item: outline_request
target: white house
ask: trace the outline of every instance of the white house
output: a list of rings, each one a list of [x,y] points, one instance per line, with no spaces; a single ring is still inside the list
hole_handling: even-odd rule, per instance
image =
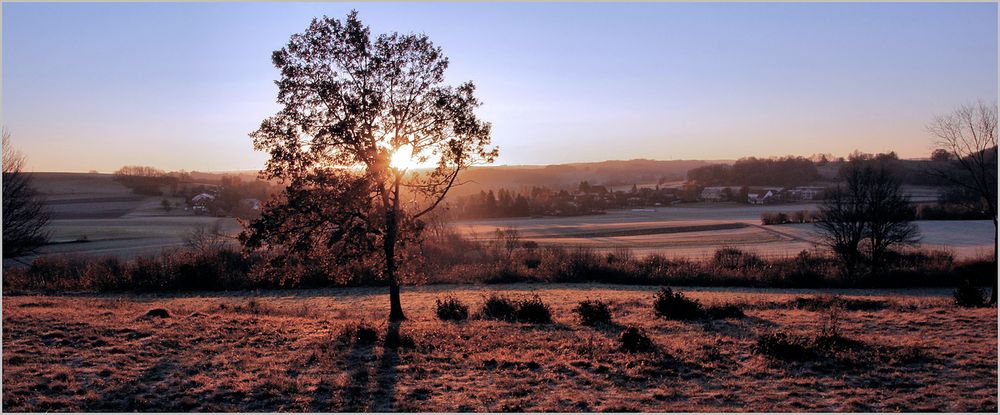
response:
[[[758,205],[764,204],[771,198],[776,194],[772,190],[768,190],[767,192],[762,194],[760,193],[748,193],[747,203]]]
[[[201,193],[191,198],[191,203],[196,206],[200,205],[204,205],[210,202],[215,200],[215,196],[207,193]]]

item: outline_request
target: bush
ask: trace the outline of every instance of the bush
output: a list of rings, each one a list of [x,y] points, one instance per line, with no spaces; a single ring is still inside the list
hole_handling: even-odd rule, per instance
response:
[[[439,319],[445,321],[458,321],[465,320],[468,316],[468,307],[455,297],[446,297],[444,301],[437,299],[436,302],[436,314]]]
[[[543,303],[539,297],[536,295],[530,299],[517,302],[517,308],[516,315],[518,320],[522,322],[536,324],[551,323],[551,314],[547,305]]]
[[[714,264],[719,267],[730,270],[742,270],[746,271],[754,268],[758,268],[762,267],[766,264],[764,260],[757,256],[751,253],[746,253],[739,249],[730,247],[719,248],[714,254],[713,259]]]
[[[639,352],[649,352],[655,350],[655,346],[653,342],[648,336],[643,329],[633,326],[629,326],[623,330],[619,337],[620,349],[623,351],[632,353]]]
[[[740,306],[733,304],[726,304],[724,305],[716,305],[708,307],[704,310],[706,315],[714,319],[741,318],[746,317],[745,314]]]
[[[784,333],[778,332],[768,332],[759,336],[753,350],[756,353],[784,360],[807,360],[816,357],[816,353],[807,346],[807,342],[802,339],[790,337]]]
[[[670,319],[687,320],[697,319],[703,316],[702,306],[698,301],[689,299],[679,292],[674,292],[671,288],[667,287],[658,292],[654,299],[654,308],[656,315]]]
[[[980,288],[975,286],[969,281],[963,281],[954,292],[953,295],[955,305],[961,307],[984,307],[988,305],[984,291]]]
[[[493,320],[512,322],[516,321],[535,324],[542,324],[551,322],[551,312],[547,305],[543,303],[537,295],[529,299],[516,301],[497,294],[493,294],[485,300],[481,312],[482,318]]]
[[[523,261],[524,266],[528,269],[537,269],[541,263],[541,259],[536,256],[530,256],[532,257],[525,258]]]
[[[489,320],[510,321],[515,321],[517,317],[517,308],[515,303],[506,297],[497,294],[493,294],[485,300],[481,312],[482,317]]]
[[[600,324],[607,324],[611,322],[611,313],[607,303],[599,300],[585,300],[587,301],[580,302],[574,310],[579,316],[582,325],[592,326]]]
[[[128,287],[126,268],[117,258],[111,257],[107,257],[89,263],[84,272],[84,277],[87,282],[89,287],[99,291],[103,291],[122,290]]]
[[[784,213],[780,212],[765,212],[761,214],[761,225],[775,225],[788,223],[788,215]]]

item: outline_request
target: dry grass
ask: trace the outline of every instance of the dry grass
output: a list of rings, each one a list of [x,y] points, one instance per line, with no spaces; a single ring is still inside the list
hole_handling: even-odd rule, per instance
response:
[[[950,306],[950,291],[837,291],[851,300],[860,295],[880,306],[846,307],[837,315],[839,333],[883,354],[896,350],[919,351],[906,357],[857,362],[822,357],[803,361],[780,361],[753,351],[759,335],[778,331],[793,336],[814,336],[830,324],[824,311],[796,298],[811,296],[793,290],[681,290],[706,305],[735,303],[745,305],[746,319],[672,321],[656,318],[650,305],[655,287],[624,287],[601,285],[489,286],[515,298],[538,295],[552,309],[553,324],[532,325],[475,319],[456,323],[437,320],[434,300],[451,294],[477,310],[490,290],[484,287],[435,286],[404,290],[403,305],[410,319],[398,326],[386,325],[387,298],[381,289],[365,288],[177,296],[91,296],[69,297],[7,296],[3,303],[3,409],[9,411],[342,411],[390,410],[409,411],[917,411],[997,411],[997,309],[967,309]],[[572,310],[584,299],[608,300],[615,324],[583,327]],[[641,327],[656,345],[653,352],[627,353],[620,350],[617,335],[625,326]],[[375,344],[352,341],[341,333],[363,321],[379,330]],[[144,317],[154,307],[170,310],[169,318]],[[385,347],[385,337],[395,338],[400,347]]]

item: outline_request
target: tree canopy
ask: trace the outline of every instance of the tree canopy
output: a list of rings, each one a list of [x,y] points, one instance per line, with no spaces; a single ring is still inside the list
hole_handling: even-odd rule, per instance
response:
[[[479,119],[473,111],[480,105],[471,81],[457,86],[446,85],[443,77],[449,61],[426,35],[389,33],[373,36],[354,11],[343,21],[327,17],[314,19],[305,32],[293,35],[285,47],[273,53],[272,61],[280,71],[277,100],[282,108],[251,134],[256,149],[271,154],[261,175],[287,183],[283,197],[267,205],[260,219],[245,232],[242,239],[250,248],[265,245],[284,249],[290,254],[309,254],[344,259],[377,256],[385,263],[381,274],[389,283],[393,306],[392,319],[403,318],[398,307],[397,246],[417,236],[422,226],[420,218],[435,208],[455,183],[460,171],[473,164],[493,162],[499,150],[490,145],[490,124]]]

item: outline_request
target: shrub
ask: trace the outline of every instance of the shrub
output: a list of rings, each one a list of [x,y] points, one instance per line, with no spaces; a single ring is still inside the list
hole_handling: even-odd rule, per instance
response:
[[[54,256],[41,256],[32,261],[24,276],[31,288],[56,289],[80,289],[82,285],[87,259],[83,257],[67,255],[58,255]]]
[[[126,270],[122,263],[117,258],[111,257],[107,257],[89,263],[84,272],[84,277],[90,287],[99,291],[119,290],[128,288],[126,277]]]
[[[705,314],[714,319],[741,318],[745,317],[745,314],[739,305],[731,304],[726,304],[724,305],[716,305],[710,306],[705,309]]]
[[[506,297],[497,294],[493,294],[484,301],[481,313],[482,317],[486,319],[504,321],[515,321],[517,316],[517,311],[516,304]]]
[[[632,353],[639,352],[647,352],[655,350],[655,347],[653,342],[648,336],[643,329],[633,326],[629,326],[622,331],[619,337],[620,349],[623,351]]]
[[[730,270],[748,270],[761,267],[765,265],[765,261],[756,255],[744,252],[739,249],[730,247],[726,247],[717,250],[714,254],[713,259],[714,264],[719,267]]]
[[[523,262],[526,268],[531,269],[537,269],[541,263],[541,259],[536,256],[531,256],[524,259]]]
[[[458,321],[465,320],[468,316],[468,307],[455,297],[448,297],[443,300],[438,299],[436,302],[436,314],[439,319],[445,321]]]
[[[496,267],[490,267],[491,271],[483,278],[483,282],[487,284],[506,284],[535,281],[533,277],[524,273],[523,273],[511,264],[501,264]]]
[[[780,212],[765,212],[761,214],[761,225],[773,225],[784,224],[788,222],[788,218],[787,214]]]
[[[985,307],[987,304],[985,294],[981,288],[974,286],[970,281],[966,280],[957,287],[953,294],[954,302],[955,305],[961,307]]]
[[[670,319],[687,320],[702,318],[703,313],[702,306],[698,301],[689,299],[679,292],[674,292],[671,288],[667,287],[658,292],[654,299],[654,308],[656,315]]]
[[[530,299],[517,302],[517,308],[516,315],[518,320],[522,322],[536,324],[542,324],[551,322],[551,314],[547,305],[543,303],[539,297],[536,295]]]
[[[611,313],[607,303],[599,300],[587,300],[579,303],[575,310],[579,316],[582,325],[593,326],[599,324],[607,324],[611,322]]]
[[[784,333],[778,332],[768,332],[759,336],[753,350],[756,353],[784,360],[805,360],[813,358],[816,356],[815,352],[809,348],[803,339],[791,337]]]

